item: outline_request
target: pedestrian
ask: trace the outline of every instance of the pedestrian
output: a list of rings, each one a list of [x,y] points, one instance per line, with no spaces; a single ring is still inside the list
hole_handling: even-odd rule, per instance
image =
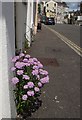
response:
[[[37,23],[38,21],[37,26],[37,30],[41,30],[42,26],[41,24],[41,20],[39,16],[38,19]]]

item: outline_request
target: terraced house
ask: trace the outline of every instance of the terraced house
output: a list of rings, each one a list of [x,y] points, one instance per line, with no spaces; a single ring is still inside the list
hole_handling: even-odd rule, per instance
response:
[[[46,3],[46,16],[49,17],[57,17],[57,3],[55,1],[51,0],[47,2]]]

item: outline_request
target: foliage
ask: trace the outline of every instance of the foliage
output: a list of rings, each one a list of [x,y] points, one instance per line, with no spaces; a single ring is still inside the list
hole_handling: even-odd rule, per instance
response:
[[[32,110],[33,110],[34,106],[34,105],[38,99],[38,97],[39,97],[41,93],[41,89],[44,85],[45,84],[49,82],[49,78],[48,73],[47,71],[43,69],[43,65],[36,59],[38,58],[33,58],[29,55],[24,53],[20,53],[19,55],[12,58],[12,62],[14,63],[14,67],[10,68],[12,69],[10,70],[14,72],[14,76],[11,81],[12,81],[13,85],[15,86],[15,90],[14,91],[16,99],[15,100],[17,109],[17,113],[20,114],[24,114],[22,113],[26,110],[28,112]]]
[[[24,46],[24,50],[27,50],[29,48],[29,44],[27,39],[25,37]]]

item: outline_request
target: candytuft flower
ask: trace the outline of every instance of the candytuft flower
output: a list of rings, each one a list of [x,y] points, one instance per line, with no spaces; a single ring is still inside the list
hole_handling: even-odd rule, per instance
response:
[[[14,65],[11,69],[14,73],[15,78],[14,76],[11,81],[12,81],[12,82],[15,86],[15,90],[14,90],[16,97],[15,95],[16,99],[16,105],[18,114],[21,114],[21,112],[23,113],[25,109],[27,109],[27,113],[32,107],[33,109],[33,104],[37,103],[38,97],[40,96],[41,90],[41,89],[44,85],[45,84],[49,82],[49,78],[48,73],[47,71],[43,69],[43,65],[41,63],[37,58],[33,58],[29,55],[24,52],[25,53],[20,53],[19,56],[17,56],[13,57],[12,61]]]
[[[39,68],[36,64],[35,66],[34,64],[33,69],[37,69],[38,71]]]
[[[33,76],[34,75],[38,75],[38,73],[39,73],[37,69],[36,69],[32,71]]]
[[[29,80],[31,78],[27,75],[23,75],[23,79]]]
[[[22,62],[16,62],[15,65],[16,68],[20,69],[26,65]]]
[[[40,82],[38,82],[38,87],[42,87],[42,83]]]
[[[23,95],[22,97],[23,98],[21,99],[26,101],[28,97],[27,95]]]
[[[28,82],[28,86],[29,88],[33,88],[34,87],[34,83],[32,82]]]
[[[18,56],[22,57],[26,55],[24,53],[19,53],[21,54]]]
[[[15,86],[19,81],[19,79],[17,77],[13,77],[12,80],[12,82]]]
[[[17,68],[13,67],[12,66],[11,71],[15,71],[16,69]]]
[[[18,75],[22,75],[23,74],[23,70],[18,70],[17,73]]]
[[[28,61],[28,59],[24,58],[26,59],[22,59],[24,60],[22,61],[27,63]]]
[[[19,58],[19,56],[16,56],[12,58],[12,62],[16,62]]]
[[[23,89],[24,87],[24,89],[28,89],[28,85],[24,85]]]
[[[29,58],[30,58],[30,54],[29,56],[28,54],[24,57]]]
[[[45,70],[41,69],[39,70],[40,74],[44,75],[48,75],[48,72]]]
[[[35,92],[39,92],[41,90],[37,87],[34,88]]]
[[[45,77],[40,79],[40,82],[44,84],[49,82],[49,76],[47,76]]]
[[[29,96],[34,96],[34,91],[28,91],[27,94]]]

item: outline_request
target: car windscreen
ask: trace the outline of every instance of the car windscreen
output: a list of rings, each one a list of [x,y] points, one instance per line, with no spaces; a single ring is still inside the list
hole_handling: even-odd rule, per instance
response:
[[[54,21],[54,18],[48,18],[48,20],[50,20]]]

